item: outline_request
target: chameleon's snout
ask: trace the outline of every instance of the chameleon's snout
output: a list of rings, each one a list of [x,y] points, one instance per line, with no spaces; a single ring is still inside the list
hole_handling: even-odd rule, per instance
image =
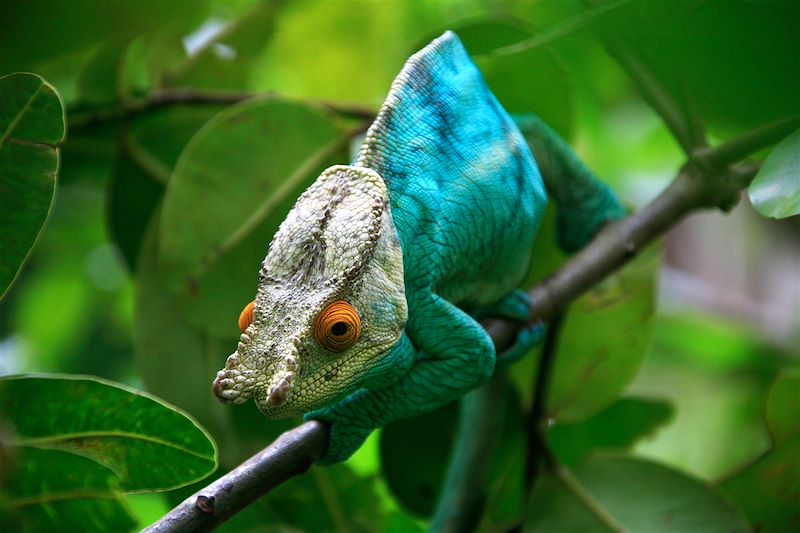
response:
[[[242,371],[239,367],[239,359],[238,352],[235,352],[228,357],[225,368],[217,372],[216,376],[213,382],[212,389],[217,398],[224,403],[244,403],[250,396],[255,383],[251,371],[246,370]]]

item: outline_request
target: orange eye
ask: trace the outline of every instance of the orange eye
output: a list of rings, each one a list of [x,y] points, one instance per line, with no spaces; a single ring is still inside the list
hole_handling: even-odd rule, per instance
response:
[[[332,352],[341,352],[353,346],[360,336],[361,320],[354,307],[344,300],[337,300],[328,305],[314,320],[313,329],[315,339],[325,349]]]
[[[255,300],[245,306],[240,315],[238,321],[238,325],[241,332],[244,333],[253,320],[253,312],[254,308]]]

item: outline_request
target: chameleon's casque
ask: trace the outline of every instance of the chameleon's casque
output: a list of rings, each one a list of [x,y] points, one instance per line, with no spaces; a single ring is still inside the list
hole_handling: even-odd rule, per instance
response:
[[[449,31],[410,58],[395,81],[352,166],[329,167],[299,199],[275,235],[261,269],[253,313],[243,312],[241,341],[213,382],[216,395],[224,401],[239,403],[253,397],[261,411],[271,418],[300,414],[331,423],[330,444],[322,463],[342,461],[355,451],[372,430],[392,420],[437,408],[486,381],[495,369],[495,352],[491,339],[473,317],[486,314],[528,320],[528,305],[523,293],[514,290],[528,269],[533,241],[546,204],[544,184],[529,147],[516,124],[496,100],[456,36]],[[568,218],[572,223],[558,239],[580,247],[603,222],[623,212],[613,195],[578,162],[560,138],[536,119],[529,117],[523,122],[540,142],[558,199],[574,206]],[[525,330],[512,353],[523,355],[537,340],[542,328]]]

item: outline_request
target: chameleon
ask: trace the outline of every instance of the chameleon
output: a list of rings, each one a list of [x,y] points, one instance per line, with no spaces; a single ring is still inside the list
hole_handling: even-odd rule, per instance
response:
[[[346,461],[372,431],[392,421],[438,408],[486,382],[494,372],[497,358],[492,340],[476,320],[487,315],[529,321],[507,356],[511,361],[541,340],[543,327],[530,321],[526,294],[516,288],[529,270],[533,243],[548,201],[545,182],[558,203],[558,241],[568,251],[583,246],[605,222],[625,215],[615,195],[586,168],[555,133],[533,114],[512,119],[495,98],[457,36],[448,31],[408,59],[393,83],[352,164],[328,167],[299,197],[274,236],[260,268],[257,295],[240,315],[241,340],[213,381],[213,391],[222,402],[242,403],[252,398],[262,413],[271,419],[300,415],[330,424],[329,445],[319,465]],[[546,171],[544,177],[530,147]]]

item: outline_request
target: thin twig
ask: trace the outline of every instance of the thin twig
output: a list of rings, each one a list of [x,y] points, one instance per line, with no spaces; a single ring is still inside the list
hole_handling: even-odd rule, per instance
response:
[[[530,38],[505,46],[499,47],[481,55],[482,58],[490,58],[515,54],[549,44],[584,29],[601,17],[618,9],[623,6],[632,2],[632,0],[616,0],[616,1],[596,6],[538,32]]]
[[[693,155],[693,159],[700,164],[712,169],[720,169],[737,162],[760,150],[777,143],[800,127],[800,114],[792,117],[781,119],[745,133],[714,148],[703,148],[696,151]]]
[[[145,97],[125,103],[115,103],[104,107],[85,109],[74,107],[67,112],[70,130],[75,130],[125,118],[129,118],[165,107],[174,106],[193,106],[208,105],[229,106],[254,97],[281,99],[286,97],[274,92],[243,92],[207,91],[192,89],[165,89],[152,92]],[[343,116],[360,119],[373,119],[376,113],[374,109],[365,106],[321,100],[311,100],[306,102]]]
[[[546,405],[558,341],[563,321],[563,313],[559,313],[550,322],[536,373],[534,395],[527,418],[526,427],[528,438],[528,445],[526,457],[525,484],[525,494],[529,496],[537,478],[542,460],[547,456],[547,447],[544,434],[545,430],[543,426],[546,416]]]

